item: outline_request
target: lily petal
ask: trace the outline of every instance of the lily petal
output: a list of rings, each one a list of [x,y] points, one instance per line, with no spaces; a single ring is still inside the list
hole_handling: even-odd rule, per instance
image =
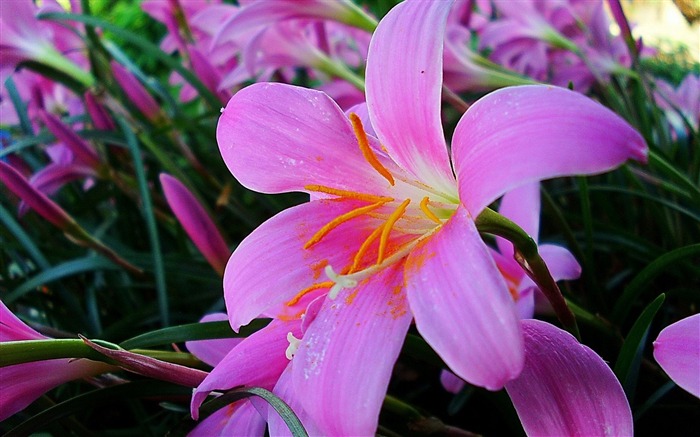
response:
[[[544,435],[596,436],[631,436],[633,432],[632,414],[622,387],[609,367],[593,350],[581,344],[570,334],[545,322],[534,320],[522,320],[522,325],[525,341],[525,365],[519,377],[505,385],[526,432],[530,436]]]
[[[522,337],[514,304],[503,278],[481,238],[472,219],[464,208],[459,208],[443,228],[409,255],[406,266],[405,279],[409,303],[415,318],[417,329],[455,374],[468,382],[492,390],[498,390],[508,381],[518,376],[523,364],[523,352]]]
[[[221,437],[234,436],[263,436],[265,431],[266,424],[263,418],[252,404],[247,400],[241,400],[218,410],[205,419],[194,428],[188,435],[188,437],[213,437],[217,436]]]
[[[293,388],[292,373],[292,365],[290,364],[281,375],[274,389],[274,394],[281,398],[294,412],[301,422],[308,435],[313,436],[319,436],[323,435],[306,411],[302,407],[302,396],[298,395]],[[293,436],[285,422],[275,410],[268,407],[268,420],[269,434],[276,437],[287,436]]]
[[[77,360],[65,359],[48,360],[32,362],[8,366],[0,368],[0,380],[3,381],[2,396],[0,396],[0,421],[22,410],[42,395],[55,387],[73,380],[88,377],[108,371],[112,367],[104,363],[81,359]]]
[[[504,193],[525,183],[566,175],[596,174],[613,169],[631,158],[642,162],[646,161],[647,147],[642,137],[628,123],[608,109],[584,96],[563,88],[533,85],[508,88],[496,91],[479,100],[468,109],[456,127],[453,139],[453,161],[458,182],[460,199],[472,215],[476,216],[488,205]]]
[[[230,100],[219,121],[217,128],[217,139],[221,153],[230,171],[242,185],[252,190],[265,193],[278,193],[292,191],[304,191],[306,185],[320,185],[355,191],[363,191],[378,184],[387,185],[386,181],[364,159],[350,123],[336,103],[322,92],[284,84],[258,83],[241,90]]]
[[[539,253],[547,266],[552,276],[555,281],[566,280],[574,280],[580,277],[582,269],[580,265],[569,250],[563,247],[549,244],[544,244],[539,247]]]
[[[304,394],[302,401],[304,408],[317,422],[324,435],[374,435],[378,424],[379,412],[387,390],[392,371],[411,321],[411,317],[402,287],[402,265],[394,265],[362,283],[356,288],[343,290],[335,300],[328,299],[314,321],[305,333],[297,352],[292,361],[294,390]]]
[[[196,389],[191,400],[191,416],[197,421],[199,414],[199,407],[210,392],[216,390],[227,390],[240,385],[255,386],[271,389],[288,363],[285,353],[288,346],[287,334],[291,332],[296,336],[300,336],[299,323],[273,321],[266,327],[246,338],[228,353],[224,359],[220,362]]]
[[[372,124],[389,155],[402,167],[418,179],[445,193],[454,193],[454,181],[444,138],[440,114],[441,110],[443,48],[446,21],[453,1],[434,1],[430,2],[405,2],[396,6],[382,19],[373,36],[369,49],[366,76],[366,95]]]
[[[240,338],[224,338],[222,339],[200,340],[186,342],[186,346],[189,352],[202,361],[213,367],[219,364],[230,351],[244,339]],[[218,321],[228,321],[227,315],[223,313],[215,313],[204,316],[199,323]]]
[[[371,231],[369,227],[365,232],[362,225],[363,217],[358,217],[339,226],[324,237],[322,241],[307,249],[303,248],[304,244],[319,230],[336,217],[358,207],[361,203],[329,200],[317,200],[284,210],[264,223],[241,242],[229,260],[224,275],[224,291],[229,319],[235,331],[269,309],[278,307],[289,301],[298,293],[311,286],[329,281],[324,272],[325,265],[329,265],[339,271],[350,262],[356,250]]]
[[[503,195],[498,211],[499,213],[515,223],[536,241],[538,241],[540,216],[540,183],[529,183],[509,191]],[[508,241],[498,238],[498,244],[499,250],[503,255],[510,256],[512,253],[512,244],[505,248],[501,247],[501,243]]]
[[[0,302],[0,342],[45,339],[48,338],[33,329],[20,320],[17,316],[13,314],[1,300]]]
[[[653,354],[655,359],[663,369],[676,384],[700,399],[700,314],[696,314],[672,324],[663,329],[653,344],[654,350]]]

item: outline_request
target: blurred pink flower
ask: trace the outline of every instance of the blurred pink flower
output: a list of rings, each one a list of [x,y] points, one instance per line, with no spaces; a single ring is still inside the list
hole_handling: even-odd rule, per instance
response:
[[[110,63],[115,79],[132,104],[136,106],[139,111],[147,118],[153,122],[157,121],[161,116],[160,106],[156,101],[134,75],[114,60]]]
[[[182,183],[172,176],[162,173],[159,178],[167,201],[178,220],[190,238],[209,263],[218,273],[223,274],[227,262],[231,252],[217,227],[207,213],[194,196]]]
[[[677,88],[662,80],[656,82],[657,88],[655,95],[657,105],[664,110],[670,125],[676,133],[687,131],[686,123],[693,129],[697,131],[700,127],[700,76],[690,73],[682,81]]]
[[[238,246],[229,260],[223,281],[230,322],[235,330],[263,313],[274,316],[287,311],[303,313],[308,303],[320,297],[320,311],[305,331],[292,365],[293,390],[304,393],[301,404],[325,434],[374,434],[391,371],[413,317],[419,332],[457,375],[476,385],[496,390],[520,374],[525,358],[522,330],[509,289],[475,226],[474,217],[504,193],[526,183],[564,175],[601,173],[616,167],[630,158],[645,161],[647,148],[641,136],[611,111],[576,93],[556,87],[528,86],[500,90],[473,104],[459,122],[453,136],[450,160],[441,125],[442,53],[445,25],[451,2],[406,2],[395,7],[380,23],[370,45],[366,76],[369,116],[379,139],[367,136],[356,116],[348,120],[338,106],[323,93],[282,84],[259,83],[239,91],[228,104],[217,127],[217,138],[224,160],[235,177],[247,188],[264,193],[299,191],[311,194],[311,201],[280,213],[259,227]],[[357,374],[363,375],[363,384],[357,384]]]
[[[653,354],[655,359],[663,369],[676,384],[700,399],[700,314],[695,314],[670,325],[663,329],[653,344]]]
[[[47,1],[43,8],[38,8],[32,0],[0,1],[0,70],[13,70],[21,63],[27,61],[37,62],[55,69],[71,77],[86,86],[91,86],[94,82],[94,78],[79,64],[75,63],[75,54],[71,60],[62,53],[74,52],[78,53],[77,49],[82,47],[80,40],[71,29],[45,22],[41,22],[35,17],[41,12],[55,11],[60,12],[65,12],[55,1]]]
[[[0,396],[0,421],[5,419],[22,410],[35,400],[48,391],[57,386],[73,380],[93,376],[107,371],[111,366],[104,363],[92,361],[85,359],[54,359],[13,365],[0,368],[0,380],[3,381],[2,396]],[[27,340],[43,340],[47,338],[25,324],[19,319],[0,300],[0,342]]]

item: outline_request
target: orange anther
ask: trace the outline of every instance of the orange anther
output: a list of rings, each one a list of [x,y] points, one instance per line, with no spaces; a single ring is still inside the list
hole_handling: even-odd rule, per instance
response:
[[[372,243],[380,234],[384,228],[384,224],[375,229],[365,240],[360,247],[353,260],[352,267],[351,265],[350,273],[357,271],[363,257],[369,248]]]
[[[325,225],[310,238],[304,245],[304,249],[308,249],[319,241],[331,231],[345,222],[353,218],[363,215],[384,205],[387,201],[384,200],[379,202],[352,210],[337,217]]]
[[[330,288],[335,284],[331,281],[324,281],[326,282],[317,283],[305,288],[298,293],[291,299],[285,304],[288,306],[292,306],[299,302],[304,296],[314,290],[325,288]]]
[[[388,243],[388,238],[393,226],[401,217],[404,214],[407,207],[410,203],[412,199],[408,198],[399,205],[392,213],[387,220],[384,226],[383,226],[379,244],[377,264],[380,264],[384,259],[384,258]]]
[[[352,124],[355,135],[358,141],[359,146],[364,157],[372,167],[392,185],[396,185],[394,179],[388,169],[382,165],[372,150],[360,119],[355,113],[350,113],[349,117]]]
[[[303,187],[308,191],[324,193],[345,198],[375,203],[382,202],[389,202],[394,200],[393,198],[362,193],[352,191],[333,188],[320,185],[307,185]]]
[[[438,217],[428,208],[429,199],[430,198],[426,196],[421,200],[420,204],[420,208],[427,217],[438,224],[442,223]]]

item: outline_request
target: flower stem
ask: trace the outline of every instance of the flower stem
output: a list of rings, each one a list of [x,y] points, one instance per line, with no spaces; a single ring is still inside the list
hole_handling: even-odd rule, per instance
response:
[[[539,254],[537,243],[525,231],[512,221],[492,210],[487,208],[475,219],[478,231],[497,235],[507,239],[515,246],[514,258],[519,263],[526,273],[537,285],[550,302],[563,327],[580,340],[580,335],[575,316],[572,312],[555,281],[552,277],[544,261]]]

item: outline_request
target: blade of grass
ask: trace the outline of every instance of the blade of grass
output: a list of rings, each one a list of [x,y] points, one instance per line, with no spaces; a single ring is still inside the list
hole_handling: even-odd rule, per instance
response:
[[[265,401],[278,413],[285,423],[294,437],[308,437],[307,433],[300,421],[290,407],[281,399],[268,390],[258,387],[250,387],[248,388],[240,388],[231,390],[215,399],[203,405],[202,409],[204,413],[211,414],[220,409],[236,401],[253,396],[260,397]]]
[[[661,294],[648,305],[636,321],[630,330],[623,344],[614,367],[614,372],[620,381],[631,405],[633,402],[642,355],[646,342],[650,326],[655,316],[665,300],[665,294]]]
[[[170,320],[168,297],[165,276],[164,264],[160,244],[151,197],[144,169],[144,165],[135,135],[122,117],[117,117],[116,120],[125,137],[127,143],[131,152],[142,204],[141,206],[149,237],[154,264],[155,283],[161,321],[162,326],[169,326]]]
[[[661,255],[635,276],[625,289],[622,295],[618,300],[612,312],[612,320],[619,325],[625,320],[634,302],[641,294],[652,282],[654,278],[664,272],[669,266],[686,258],[700,254],[700,244],[693,244],[676,249]]]
[[[50,264],[31,238],[4,207],[0,204],[0,220],[3,224],[25,249],[29,255],[41,269],[46,269],[50,268]]]
[[[119,344],[125,349],[144,348],[187,341],[239,337],[245,337],[261,329],[269,323],[269,319],[256,319],[248,325],[242,328],[238,334],[234,332],[227,321],[196,323],[182,325],[165,328],[140,335],[129,339]]]
[[[89,271],[110,269],[117,270],[121,269],[117,265],[101,257],[93,256],[88,256],[83,258],[75,259],[62,263],[44,270],[23,283],[18,287],[4,297],[3,300],[6,304],[10,304],[28,292],[48,283],[80,273]],[[69,305],[75,309],[81,308],[79,302],[75,296],[71,294],[60,295]],[[80,314],[84,313],[81,309]]]
[[[26,104],[22,100],[12,78],[13,77],[8,77],[5,82],[5,86],[7,90],[20,122],[20,126],[23,132],[27,135],[34,135],[34,133],[29,117],[28,117]]]

